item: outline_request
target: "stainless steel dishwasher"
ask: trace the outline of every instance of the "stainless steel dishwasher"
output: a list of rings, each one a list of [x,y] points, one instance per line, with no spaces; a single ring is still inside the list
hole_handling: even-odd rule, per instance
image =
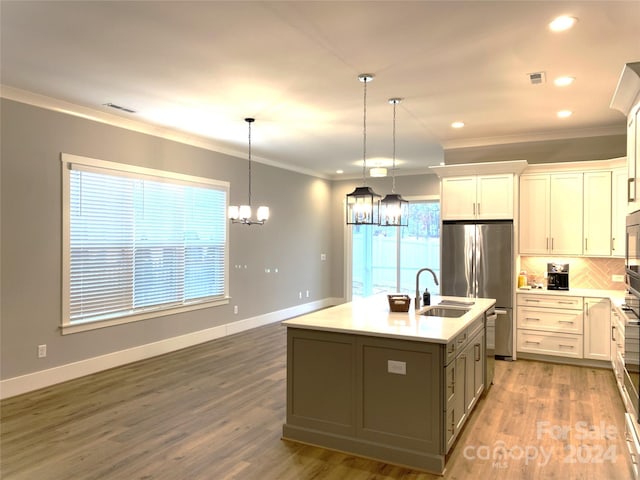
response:
[[[498,315],[496,312],[495,307],[492,307],[485,312],[486,328],[485,336],[486,344],[485,349],[487,358],[486,363],[485,394],[493,383],[495,366],[495,362],[496,322]]]

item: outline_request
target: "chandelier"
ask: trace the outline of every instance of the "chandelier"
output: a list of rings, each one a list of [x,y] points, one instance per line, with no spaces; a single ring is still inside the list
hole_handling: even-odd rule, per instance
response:
[[[369,225],[378,224],[378,200],[382,197],[373,191],[370,187],[366,186],[366,127],[367,85],[373,78],[373,74],[361,74],[357,77],[364,84],[363,135],[363,157],[362,180],[362,186],[358,187],[351,193],[346,195],[346,224]]]
[[[396,156],[396,106],[401,102],[402,98],[390,98],[389,103],[393,105],[393,132],[392,136],[393,140],[392,186],[391,194],[387,194],[379,203],[379,226],[408,226],[408,201],[404,200],[400,195],[395,193],[395,178]]]
[[[234,206],[229,206],[228,211],[228,216],[232,223],[238,223],[246,225],[263,225],[269,218],[269,207],[265,206],[259,206],[256,213],[256,220],[252,219],[251,197],[252,191],[252,169],[251,146],[251,124],[256,120],[253,118],[247,118],[243,119],[248,123],[248,201],[247,205]]]

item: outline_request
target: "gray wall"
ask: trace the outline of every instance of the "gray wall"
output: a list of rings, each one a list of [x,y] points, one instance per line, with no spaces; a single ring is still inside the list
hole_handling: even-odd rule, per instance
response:
[[[247,164],[246,160],[52,111],[2,99],[0,134],[2,139],[0,163],[1,196],[0,361],[0,379],[6,379],[213,327],[219,325],[342,294],[331,276],[334,220],[332,210],[324,207],[332,202],[331,182],[254,162],[253,200],[271,206],[272,218],[263,226],[229,225],[230,285],[231,304],[63,336],[59,329],[61,322],[61,152],[134,165],[229,181],[231,185],[230,204],[244,202],[247,190]],[[48,357],[37,359],[37,344],[48,344]],[[298,299],[299,290],[310,291],[310,298]],[[320,262],[320,253],[326,253],[330,261]],[[249,266],[246,270],[233,268],[238,264]],[[239,315],[233,315],[233,305],[238,305]]]

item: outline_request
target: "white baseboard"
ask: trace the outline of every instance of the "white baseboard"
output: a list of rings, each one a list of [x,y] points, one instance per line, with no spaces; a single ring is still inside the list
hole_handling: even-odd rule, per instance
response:
[[[343,302],[340,298],[328,298],[322,300],[292,307],[195,332],[103,355],[0,381],[0,399],[11,397],[112,368],[181,349],[254,328],[284,320]]]

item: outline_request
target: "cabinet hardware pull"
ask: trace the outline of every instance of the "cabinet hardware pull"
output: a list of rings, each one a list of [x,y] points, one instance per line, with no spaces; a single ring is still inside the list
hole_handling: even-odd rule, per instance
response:
[[[576,347],[575,346],[562,344],[559,344],[559,347],[562,348],[568,348],[572,349]]]
[[[585,251],[589,250],[588,249],[588,240],[589,239],[585,238]]]
[[[616,341],[615,334],[616,327],[614,326],[612,326],[611,329],[611,340],[615,342]]]
[[[574,304],[574,302],[572,301],[558,301],[559,304]]]
[[[550,238],[546,237],[546,250],[549,250],[549,239]]]
[[[538,303],[541,301],[537,299],[532,299],[526,298],[525,301],[530,302],[534,302]]]
[[[475,360],[477,362],[481,360],[481,348],[480,344],[476,344],[474,345],[476,357]]]
[[[529,344],[538,345],[542,342],[536,341],[538,342],[534,341],[530,341],[528,340],[524,343]]]
[[[536,321],[540,321],[540,319],[538,318],[530,317],[526,317],[526,320]]]
[[[574,324],[574,321],[563,320],[559,320],[559,323]]]
[[[611,250],[614,251],[615,251],[615,237],[612,237],[611,244]]]
[[[635,178],[628,178],[627,200],[630,202],[635,201]],[[633,190],[633,195],[632,192],[632,186],[634,187]]]
[[[555,238],[551,237],[551,249],[553,252],[554,248],[554,239]]]

